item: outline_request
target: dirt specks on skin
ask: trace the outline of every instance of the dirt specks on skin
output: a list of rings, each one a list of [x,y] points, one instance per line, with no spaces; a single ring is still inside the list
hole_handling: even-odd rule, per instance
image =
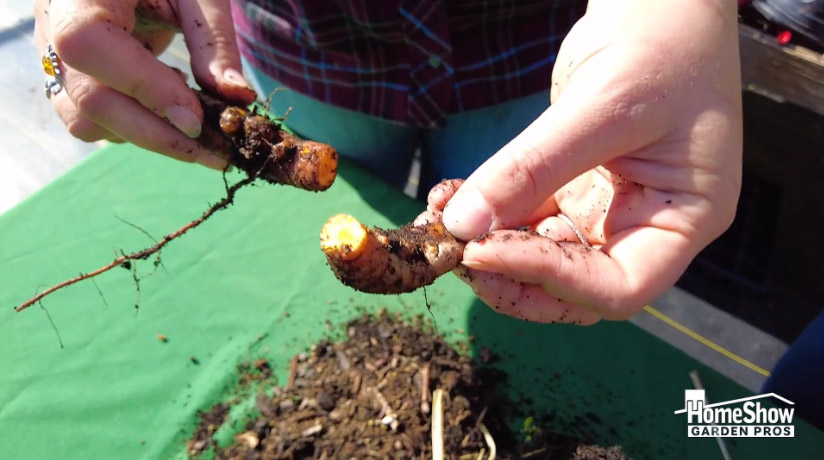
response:
[[[461,278],[465,280],[470,283],[474,282],[475,278],[470,269],[464,266],[459,266],[456,270],[457,275]]]
[[[483,233],[477,237],[472,241],[481,245],[482,245],[492,238],[492,234],[490,233]]]

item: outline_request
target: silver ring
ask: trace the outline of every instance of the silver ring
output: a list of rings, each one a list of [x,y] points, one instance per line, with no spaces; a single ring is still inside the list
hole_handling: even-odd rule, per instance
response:
[[[41,60],[42,67],[47,76],[44,88],[47,98],[51,98],[52,95],[57,95],[63,88],[63,84],[62,75],[60,67],[60,60],[53,48],[51,44],[47,44],[47,50]]]

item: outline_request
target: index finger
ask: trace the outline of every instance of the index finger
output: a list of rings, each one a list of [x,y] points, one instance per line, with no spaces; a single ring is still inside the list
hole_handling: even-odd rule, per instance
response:
[[[135,99],[153,112],[165,118],[190,137],[196,137],[200,134],[203,115],[202,108],[193,92],[171,69],[161,62],[139,42],[130,35],[134,28],[136,0],[109,0],[104,3],[93,0],[52,0],[49,10],[50,33],[47,34],[61,59],[69,66],[96,79],[103,84]],[[83,105],[82,101],[74,101],[79,106]]]
[[[464,251],[463,265],[473,269],[502,274],[521,282],[540,285],[547,292],[572,304],[584,307],[607,319],[616,320],[627,319],[675,283],[700,248],[700,243],[690,240],[675,232],[649,227],[640,227],[623,231],[613,236],[610,242],[599,250],[582,244],[570,242],[558,242],[546,237],[527,232],[505,230],[493,232],[481,240],[468,243]]]

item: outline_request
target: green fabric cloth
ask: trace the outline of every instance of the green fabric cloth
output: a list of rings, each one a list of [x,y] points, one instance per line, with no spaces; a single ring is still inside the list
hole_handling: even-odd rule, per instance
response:
[[[74,285],[43,301],[63,341],[63,350],[44,311],[36,306],[17,314],[11,310],[39,289],[108,263],[116,250],[133,251],[153,243],[149,237],[117,218],[136,224],[157,239],[193,219],[225,193],[220,173],[166,159],[127,145],[106,148],[0,218],[0,356],[0,458],[172,458],[185,456],[185,441],[196,425],[196,411],[230,396],[239,363],[261,357],[269,358],[282,382],[291,357],[329,333],[324,323],[341,324],[364,308],[371,311],[381,308],[428,315],[422,292],[399,296],[374,296],[357,293],[339,283],[327,267],[318,242],[319,227],[333,214],[347,212],[374,226],[409,221],[423,207],[349,164],[342,164],[338,181],[329,192],[315,194],[275,185],[241,189],[234,205],[167,247],[162,254],[163,266],[140,283],[140,309],[134,310],[137,295],[130,271],[118,268],[91,282]],[[688,371],[699,370],[712,402],[747,396],[751,393],[629,323],[603,323],[589,328],[531,324],[498,315],[478,302],[467,287],[448,275],[428,290],[437,327],[455,341],[472,336],[471,354],[486,346],[502,358],[495,365],[508,372],[513,404],[528,414],[556,414],[544,427],[586,431],[603,444],[621,443],[634,458],[721,458],[715,439],[687,439],[684,417],[672,413],[684,406],[684,389],[691,388]],[[824,435],[796,419],[795,439],[740,439],[727,441],[734,459],[819,458],[824,458]],[[141,276],[152,272],[151,260],[137,265]],[[168,343],[158,341],[157,334],[168,336]]]

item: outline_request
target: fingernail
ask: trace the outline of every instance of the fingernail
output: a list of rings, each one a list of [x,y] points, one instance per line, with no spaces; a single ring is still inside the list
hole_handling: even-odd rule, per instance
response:
[[[226,168],[227,162],[226,160],[216,155],[210,154],[202,154],[197,157],[195,161],[199,164],[215,170],[222,171]]]
[[[447,205],[443,212],[443,222],[447,229],[456,237],[463,240],[470,240],[485,232],[489,231],[492,223],[492,211],[487,201],[477,188],[473,187],[465,191],[460,190]]]
[[[245,79],[242,74],[242,73],[234,69],[228,69],[224,71],[223,76],[225,80],[234,85],[246,88],[250,88],[251,86]]]
[[[470,269],[483,270],[485,269],[486,265],[481,262],[476,261],[472,261],[464,260],[460,264]]]
[[[165,115],[169,122],[191,138],[196,138],[200,135],[202,127],[200,122],[196,115],[189,110],[181,106],[173,106],[166,110]]]

